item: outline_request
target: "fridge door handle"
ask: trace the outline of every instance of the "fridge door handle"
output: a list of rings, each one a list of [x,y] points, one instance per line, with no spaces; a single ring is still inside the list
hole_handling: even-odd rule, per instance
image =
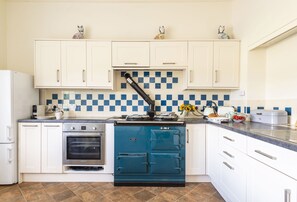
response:
[[[7,126],[6,129],[7,138],[10,142],[12,140],[11,131],[11,127],[9,126]]]
[[[8,150],[8,161],[10,164],[13,160],[12,152],[12,148],[7,148]]]

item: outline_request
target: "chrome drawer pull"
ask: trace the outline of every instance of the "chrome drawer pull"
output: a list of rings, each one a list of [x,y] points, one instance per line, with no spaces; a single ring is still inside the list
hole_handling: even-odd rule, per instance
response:
[[[139,63],[131,63],[127,62],[129,63],[123,63],[126,65],[137,65]]]
[[[230,170],[234,170],[235,169],[226,162],[223,162],[223,164],[227,166]]]
[[[274,160],[278,159],[275,157],[270,155],[263,152],[259,150],[254,150],[255,152],[270,159]]]
[[[284,192],[284,202],[291,202],[291,190],[289,189],[285,189]]]
[[[223,153],[224,153],[228,156],[232,158],[233,158],[235,157],[226,151],[223,151]]]
[[[226,136],[224,136],[222,137],[230,141],[235,142],[235,140],[230,138]]]
[[[173,62],[163,62],[163,65],[175,65],[177,63]]]
[[[22,125],[22,127],[38,127],[38,125]]]
[[[61,127],[58,125],[44,125],[44,127]]]

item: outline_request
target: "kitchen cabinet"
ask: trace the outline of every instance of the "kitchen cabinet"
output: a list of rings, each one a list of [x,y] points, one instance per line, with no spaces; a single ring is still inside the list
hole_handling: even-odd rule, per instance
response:
[[[235,88],[239,86],[239,65],[240,67],[239,60],[239,42],[220,41],[216,41],[215,43],[214,41],[214,65],[213,72],[214,76],[213,81],[213,87],[217,87],[222,88],[220,87],[229,88]]]
[[[42,123],[41,140],[41,173],[62,173],[62,124],[60,123],[44,123],[43,125]]]
[[[86,53],[86,42],[84,41],[62,41],[61,44],[61,58],[62,80],[62,86],[67,87],[75,87],[86,86]]]
[[[87,86],[89,87],[93,87],[105,89],[113,89],[113,72],[111,64],[111,42],[89,41],[87,43]]]
[[[189,63],[187,77],[188,75],[187,82],[188,88],[205,87],[210,87],[212,86],[213,78],[212,79],[213,71],[213,41],[192,41],[194,42],[189,42],[188,47],[189,45]]]
[[[237,41],[189,41],[189,65],[187,69],[187,89],[196,89],[219,88],[238,88],[239,82],[239,67],[240,69],[239,60],[239,49],[240,43]]]
[[[150,60],[149,62],[150,52],[150,46],[149,42],[112,42],[112,66],[115,67],[146,67],[150,66]]]
[[[283,202],[297,201],[297,181],[278,171],[254,159],[250,158],[250,161],[247,163],[250,165],[247,180],[247,201],[259,202],[266,201],[274,202],[285,201]]]
[[[206,173],[206,165],[205,161],[206,157],[206,142],[205,131],[206,126],[203,124],[187,124],[186,127],[186,175],[205,175]]]
[[[173,42],[151,42],[150,45],[150,66],[153,67],[168,67],[172,68],[177,67],[182,67],[186,68],[186,67],[188,63],[187,47],[187,42],[177,42],[171,41]]]
[[[109,89],[113,89],[114,82],[113,81],[113,73],[111,65],[111,42],[101,41],[70,40],[66,41],[35,41],[35,88],[80,88]]]
[[[62,124],[54,123],[19,123],[20,152],[19,150],[20,157],[19,172],[22,173],[62,173]]]
[[[45,87],[60,87],[61,85],[61,42],[59,41],[36,41],[35,44],[35,70],[34,77],[35,81],[34,84],[36,88]]]
[[[19,127],[19,149],[20,147],[19,156],[19,172],[22,173],[40,173],[41,171],[41,124],[39,123],[21,123]]]
[[[219,173],[218,169],[219,165],[219,128],[215,126],[207,124],[206,129],[206,174],[210,177],[213,184],[215,185],[219,183]]]

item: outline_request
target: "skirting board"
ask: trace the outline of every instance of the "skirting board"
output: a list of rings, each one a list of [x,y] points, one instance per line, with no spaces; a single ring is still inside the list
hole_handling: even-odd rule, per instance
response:
[[[22,179],[18,183],[25,182],[113,182],[115,177],[111,174],[23,174],[21,175]],[[196,175],[192,175],[190,176],[186,176],[186,182],[210,182],[210,180],[209,176],[204,175],[194,176]]]
[[[113,182],[114,176],[111,174],[22,174],[22,180],[19,181],[19,183],[24,182]]]

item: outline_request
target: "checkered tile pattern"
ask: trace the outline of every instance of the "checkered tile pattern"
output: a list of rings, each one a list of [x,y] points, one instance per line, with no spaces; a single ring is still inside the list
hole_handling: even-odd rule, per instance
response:
[[[173,89],[179,82],[179,78],[174,75],[174,72],[168,71],[143,71],[135,72],[137,71],[130,72],[128,71],[136,82],[145,89]],[[120,85],[121,89],[126,89],[127,85],[125,81],[123,79],[123,81]],[[121,72],[121,77],[124,77],[125,72]]]
[[[137,94],[132,94],[98,93],[88,93],[84,94],[84,93],[63,94],[60,98],[58,93],[54,93],[51,95],[51,99],[47,99],[46,102],[47,105],[52,104],[54,105],[61,104],[65,106],[74,105],[76,106],[75,111],[101,111],[99,112],[108,111],[110,112],[117,111],[125,112],[128,111],[136,112],[141,111],[147,111],[148,107],[147,103]],[[220,96],[217,94],[210,95],[202,94],[190,94],[186,95],[182,94],[156,94],[153,98],[156,102],[156,111],[178,111],[178,107],[182,104],[191,104],[199,106],[203,106],[210,103],[214,97],[218,99],[216,100],[218,106],[222,106],[229,101],[229,95],[224,95]],[[69,109],[64,107],[66,111]]]

